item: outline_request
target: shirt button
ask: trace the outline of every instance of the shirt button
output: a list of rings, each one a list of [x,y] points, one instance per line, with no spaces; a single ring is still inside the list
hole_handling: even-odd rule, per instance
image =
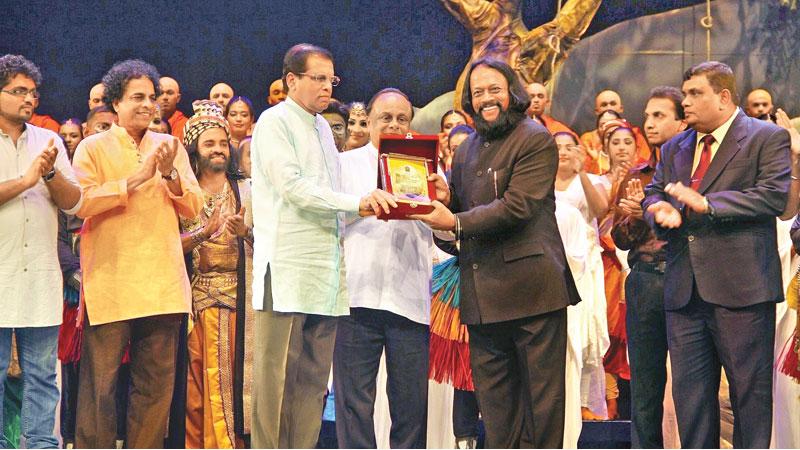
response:
[[[23,271],[26,272],[27,272],[27,268],[24,268]]]
[[[28,246],[27,242],[25,245],[24,243],[24,247],[27,248]]]
[[[477,270],[478,268],[478,264],[473,264],[472,266],[473,270]]]
[[[696,239],[695,238],[693,235],[689,235],[688,237],[688,241],[691,242],[692,242]]]
[[[482,170],[478,170],[476,174],[478,177],[482,176],[483,171]]]

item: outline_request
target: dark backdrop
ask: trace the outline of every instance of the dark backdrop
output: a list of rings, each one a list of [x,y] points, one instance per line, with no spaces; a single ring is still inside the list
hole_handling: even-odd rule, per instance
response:
[[[219,81],[227,81],[240,94],[249,96],[259,109],[264,107],[269,83],[280,75],[282,56],[288,47],[299,42],[310,42],[329,48],[335,56],[337,73],[344,79],[333,95],[342,100],[365,100],[381,87],[394,86],[407,92],[416,106],[423,106],[437,96],[451,90],[470,53],[470,36],[437,0],[325,0],[215,1],[154,2],[143,0],[109,1],[79,1],[7,0],[0,3],[0,54],[12,53],[23,54],[40,66],[44,76],[43,93],[39,112],[52,115],[59,121],[71,116],[85,116],[88,91],[116,61],[136,57],[155,64],[162,75],[172,76],[180,82],[183,96],[179,108],[188,114],[192,100],[207,97],[210,86]],[[698,3],[703,0],[661,0],[635,1],[605,0],[587,35],[628,19]],[[556,12],[557,0],[526,0],[524,8],[526,25],[533,27],[552,19]]]

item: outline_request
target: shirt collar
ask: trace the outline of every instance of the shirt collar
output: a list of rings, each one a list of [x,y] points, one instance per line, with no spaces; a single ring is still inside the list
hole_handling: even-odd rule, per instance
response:
[[[375,147],[371,141],[372,140],[368,141],[365,147],[367,147],[369,156],[370,156],[371,160],[377,161],[379,152],[377,147]]]
[[[294,101],[291,97],[287,97],[284,101],[289,109],[296,113],[302,120],[310,125],[315,126],[317,122],[317,114],[311,114]]]
[[[21,134],[20,135],[20,139],[25,138],[27,137],[28,125],[28,123],[24,123],[23,126],[23,130]],[[1,129],[0,130],[0,137],[10,138],[10,135],[5,132]]]
[[[731,126],[733,122],[740,112],[740,109],[737,107],[735,111],[731,115],[726,122],[725,122],[719,127],[710,133],[705,133],[697,132],[697,141],[696,145],[702,142],[702,140],[707,134],[711,134],[714,138],[714,142],[721,144]]]
[[[109,132],[118,137],[119,138],[124,139],[131,142],[136,147],[135,141],[132,136],[130,136],[125,128],[120,126],[116,123],[112,123]],[[147,136],[150,132],[149,130],[146,130],[142,138],[142,143]]]

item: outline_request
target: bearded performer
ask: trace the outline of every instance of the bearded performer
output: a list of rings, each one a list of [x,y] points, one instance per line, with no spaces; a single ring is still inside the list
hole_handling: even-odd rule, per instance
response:
[[[249,287],[252,277],[252,221],[249,183],[240,175],[234,153],[230,146],[230,129],[218,104],[205,100],[194,103],[195,114],[188,120],[184,130],[184,141],[193,169],[203,193],[205,207],[196,218],[181,220],[182,244],[185,253],[189,255],[192,290],[192,319],[188,340],[189,365],[186,400],[186,448],[245,448],[249,439],[250,409],[250,383],[252,379],[252,313]]]

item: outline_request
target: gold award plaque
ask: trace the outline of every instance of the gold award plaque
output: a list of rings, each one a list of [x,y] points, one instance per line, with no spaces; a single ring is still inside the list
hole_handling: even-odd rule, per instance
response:
[[[414,203],[422,203],[426,204],[430,202],[430,196],[428,190],[428,167],[424,158],[418,158],[405,155],[390,154],[387,159],[388,170],[393,193],[399,200]]]

